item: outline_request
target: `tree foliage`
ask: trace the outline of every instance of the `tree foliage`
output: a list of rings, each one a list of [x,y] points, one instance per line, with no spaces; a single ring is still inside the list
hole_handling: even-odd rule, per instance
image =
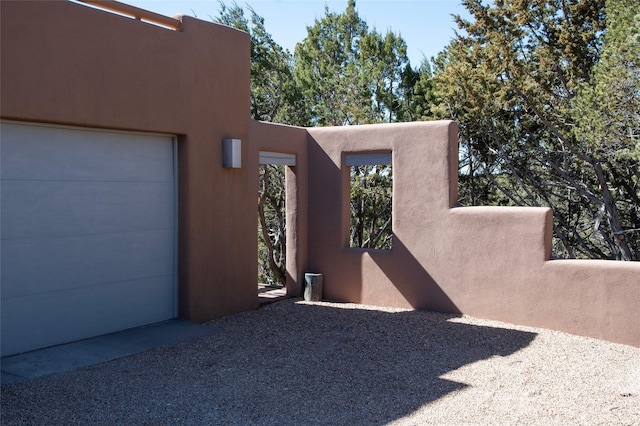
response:
[[[587,126],[601,118],[593,115],[591,119],[585,119],[584,97],[596,85],[602,53],[610,47],[602,38],[606,31],[604,0],[584,1],[550,0],[535,2],[520,0],[497,0],[490,7],[477,0],[464,0],[463,4],[472,15],[472,20],[455,17],[461,32],[438,61],[439,68],[434,79],[438,104],[434,111],[438,117],[456,119],[461,125],[461,166],[462,202],[471,204],[492,202],[533,206],[548,205],[554,209],[555,256],[563,257],[611,258],[629,260],[638,259],[638,161],[622,159],[613,149],[598,149],[610,145],[609,133],[580,132],[580,126]]]
[[[264,20],[251,9],[251,19],[246,19],[240,6],[222,7],[220,22],[248,31],[252,39],[251,90],[251,114],[254,119],[306,126],[345,125],[454,118],[460,125],[459,202],[463,205],[493,204],[502,205],[551,206],[554,212],[554,257],[637,260],[640,255],[640,13],[638,3],[632,0],[492,0],[462,0],[471,18],[454,17],[460,32],[438,56],[413,69],[407,57],[406,43],[398,33],[372,31],[358,13],[355,0],[348,0],[346,10],[337,13],[326,7],[323,15],[307,28],[307,35],[297,46],[293,55],[275,43],[264,27]],[[377,197],[362,202],[373,180],[384,187],[385,172],[382,168],[365,171],[353,167],[352,172],[352,213],[351,244],[364,246],[383,234],[384,225],[391,216],[372,219],[378,228],[367,234],[364,220]],[[272,195],[285,193],[275,186],[272,194],[260,194],[264,204]]]
[[[298,125],[343,125],[412,119],[419,116],[410,112],[416,103],[411,103],[414,97],[425,96],[425,72],[411,69],[406,53],[406,44],[400,36],[388,31],[385,36],[375,30],[370,31],[355,9],[355,1],[351,0],[343,13],[337,13],[325,8],[325,15],[309,28],[307,36],[297,47],[295,58],[275,43],[264,27],[264,20],[250,8],[251,20],[244,18],[244,10],[235,3],[230,8],[221,3],[219,22],[248,32],[251,37],[251,114],[254,119]],[[391,186],[392,179],[390,166],[354,170],[352,175],[353,209],[352,243],[359,247],[391,248]],[[281,168],[261,165],[258,204],[259,278],[261,282],[280,285],[285,283],[285,264],[284,177]],[[414,95],[413,90],[418,81],[423,82]]]
[[[577,99],[576,136],[585,138],[590,147],[603,156],[615,155],[621,158],[628,158],[636,161],[640,161],[640,3],[632,0],[611,0],[606,2],[606,35],[600,60],[594,67],[590,82],[584,83],[579,87]]]
[[[307,123],[304,111],[298,108],[302,99],[293,81],[291,55],[273,40],[272,36],[266,31],[263,18],[250,8],[251,18],[247,19],[244,14],[244,9],[234,2],[229,8],[221,1],[217,22],[248,32],[251,39],[251,64],[250,73],[251,115],[254,120]],[[284,172],[282,167],[262,165],[259,171],[259,190],[257,203],[258,215],[258,277],[260,283],[281,286],[286,283],[286,254],[285,189]]]
[[[275,42],[265,27],[264,19],[260,16],[250,6],[248,9],[251,15],[250,19],[246,18],[242,7],[233,1],[232,6],[227,6],[221,0],[219,14],[216,22],[248,32],[251,39],[250,93],[251,99],[251,117],[256,120],[301,125],[308,125],[309,121],[305,113],[302,95],[293,80],[293,58],[290,52]]]
[[[412,69],[407,56],[407,46],[401,36],[390,31],[383,34],[375,29],[371,30],[357,12],[355,0],[349,0],[346,10],[341,13],[330,11],[326,6],[324,16],[307,29],[307,37],[296,46],[294,77],[304,95],[312,124],[320,126],[331,125],[351,125],[382,122],[395,122],[410,116],[405,102],[411,95],[418,73]]]
[[[365,21],[357,13],[355,0],[349,0],[345,11],[341,13],[333,12],[326,8],[324,16],[307,29],[307,37],[296,47],[294,77],[305,96],[311,121],[314,125],[353,125],[369,123],[392,122],[415,119],[417,104],[413,99],[424,95],[428,89],[422,86],[415,87],[425,73],[412,69],[408,59],[406,43],[399,34],[388,31],[383,34],[374,29],[370,31]],[[351,218],[350,247],[390,249],[392,242],[391,219],[392,174],[390,165],[377,166],[355,166],[351,168],[350,212]]]
[[[295,79],[304,94],[313,125],[334,125],[357,124],[367,121],[368,110],[367,88],[359,70],[360,53],[359,44],[361,40],[367,33],[367,25],[355,11],[355,0],[350,0],[346,10],[341,14],[331,11],[325,6],[325,17],[316,20],[314,25],[307,28],[307,37],[295,48]]]

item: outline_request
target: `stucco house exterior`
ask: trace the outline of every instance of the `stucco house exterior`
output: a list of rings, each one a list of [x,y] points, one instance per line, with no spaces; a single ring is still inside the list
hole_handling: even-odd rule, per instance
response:
[[[186,16],[174,20],[125,6],[125,14],[142,16],[142,21],[68,1],[2,1],[0,7],[1,223],[1,327],[3,356],[178,317],[200,322],[256,308],[258,167],[262,153],[284,154],[293,161],[287,168],[287,293],[300,296],[306,270],[324,274],[324,299],[457,313],[558,330],[640,346],[640,263],[601,261],[551,260],[552,211],[540,208],[457,207],[457,125],[448,121],[309,129],[251,121],[249,113],[249,34]],[[393,248],[389,251],[348,248],[349,178],[346,155],[390,153],[393,165]],[[222,158],[224,139],[235,139],[239,164],[226,168]]]

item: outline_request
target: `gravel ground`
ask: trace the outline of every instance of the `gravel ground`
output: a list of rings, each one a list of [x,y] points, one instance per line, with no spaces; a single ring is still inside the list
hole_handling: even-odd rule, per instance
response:
[[[219,331],[213,335],[174,346],[163,347],[96,366],[1,387],[1,425],[26,424],[141,424],[217,424],[292,424],[405,425],[440,424],[640,425],[640,348],[550,331],[472,318],[417,311],[376,308],[352,304],[314,303],[291,299],[257,310],[228,317],[209,323]]]

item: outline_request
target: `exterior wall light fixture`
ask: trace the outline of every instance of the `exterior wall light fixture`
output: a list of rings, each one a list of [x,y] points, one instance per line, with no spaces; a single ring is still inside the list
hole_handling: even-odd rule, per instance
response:
[[[241,168],[241,139],[223,139],[223,168]]]

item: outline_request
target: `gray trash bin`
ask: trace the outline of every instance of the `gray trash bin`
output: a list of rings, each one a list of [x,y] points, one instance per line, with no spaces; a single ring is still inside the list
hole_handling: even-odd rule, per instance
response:
[[[322,297],[323,275],[319,273],[305,273],[304,301],[321,301]]]

